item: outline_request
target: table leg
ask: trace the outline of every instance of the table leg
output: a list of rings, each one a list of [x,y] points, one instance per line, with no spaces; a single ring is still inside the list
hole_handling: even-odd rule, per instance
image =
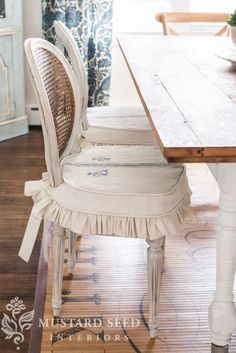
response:
[[[218,164],[218,182],[220,190],[220,216],[219,221],[220,225],[220,229],[217,236],[217,251],[216,288],[213,301],[212,302],[209,309],[209,322],[211,335],[212,349],[212,353],[222,353],[228,351],[227,345],[229,344],[232,332],[236,327],[236,313],[234,305],[233,288],[236,265],[236,164]]]

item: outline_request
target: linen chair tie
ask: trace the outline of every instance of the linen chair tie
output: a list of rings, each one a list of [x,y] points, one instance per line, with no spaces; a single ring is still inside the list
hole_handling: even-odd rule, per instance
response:
[[[47,173],[42,173],[42,179],[34,181],[29,181],[25,183],[24,196],[30,196],[33,198],[34,202],[28,222],[26,228],[23,238],[19,253],[17,254],[26,262],[28,262],[31,256],[41,222],[43,218],[45,209],[49,204],[51,200],[51,195],[54,189],[54,188],[49,185]]]

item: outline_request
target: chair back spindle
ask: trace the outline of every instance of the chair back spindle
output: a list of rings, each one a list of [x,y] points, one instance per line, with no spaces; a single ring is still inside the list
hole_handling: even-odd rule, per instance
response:
[[[78,81],[82,83],[83,89],[83,108],[82,121],[83,129],[86,130],[89,126],[87,117],[88,97],[88,88],[87,77],[84,63],[81,56],[75,39],[72,35],[70,31],[62,21],[54,21],[54,25],[56,34],[56,44],[58,48],[64,52],[65,48],[68,55],[69,60],[74,71],[76,77]]]

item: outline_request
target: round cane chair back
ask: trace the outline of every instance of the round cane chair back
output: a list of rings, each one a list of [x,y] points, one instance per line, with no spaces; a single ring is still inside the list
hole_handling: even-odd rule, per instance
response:
[[[70,65],[60,51],[52,44],[42,39],[29,39],[25,41],[25,49],[27,60],[40,110],[45,146],[45,155],[47,168],[51,185],[55,186],[61,183],[60,159],[74,152],[78,152],[78,142],[77,144],[78,133],[82,127],[80,122],[82,106],[82,94]]]

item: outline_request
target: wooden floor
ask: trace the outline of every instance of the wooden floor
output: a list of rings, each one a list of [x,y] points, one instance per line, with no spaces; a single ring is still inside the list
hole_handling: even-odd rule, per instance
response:
[[[34,301],[39,252],[39,238],[35,247],[32,258],[28,264],[24,263],[17,255],[28,217],[31,209],[32,201],[24,196],[23,192],[25,180],[39,179],[43,170],[45,171],[42,137],[41,131],[36,129],[32,131],[27,135],[6,141],[0,143],[0,237],[0,322],[2,321],[3,313],[7,313],[6,306],[13,298],[18,297],[22,299],[28,311],[32,310]],[[16,352],[17,345],[13,342],[13,338],[8,340],[5,339],[6,335],[0,329],[0,353],[9,353]],[[29,331],[25,331],[24,341],[20,346],[20,351],[26,353],[28,348],[29,338]]]
[[[146,245],[143,240],[93,236],[88,235],[78,240],[78,260],[75,274],[72,280],[66,278],[66,262],[63,287],[67,292],[63,297],[64,303],[62,307],[61,321],[57,322],[53,321],[51,310],[51,269],[49,265],[48,282],[41,353],[117,353],[121,352],[128,353],[157,353],[205,353],[210,352],[210,345],[207,313],[215,285],[215,247],[216,223],[218,215],[218,189],[213,179],[205,165],[189,165],[188,172],[193,192],[192,201],[192,210],[195,217],[189,217],[181,231],[168,237],[166,243],[165,271],[162,277],[162,284],[160,310],[160,327],[157,340],[150,340],[147,326],[148,314],[146,261]],[[236,350],[236,340],[232,341],[231,352]]]

